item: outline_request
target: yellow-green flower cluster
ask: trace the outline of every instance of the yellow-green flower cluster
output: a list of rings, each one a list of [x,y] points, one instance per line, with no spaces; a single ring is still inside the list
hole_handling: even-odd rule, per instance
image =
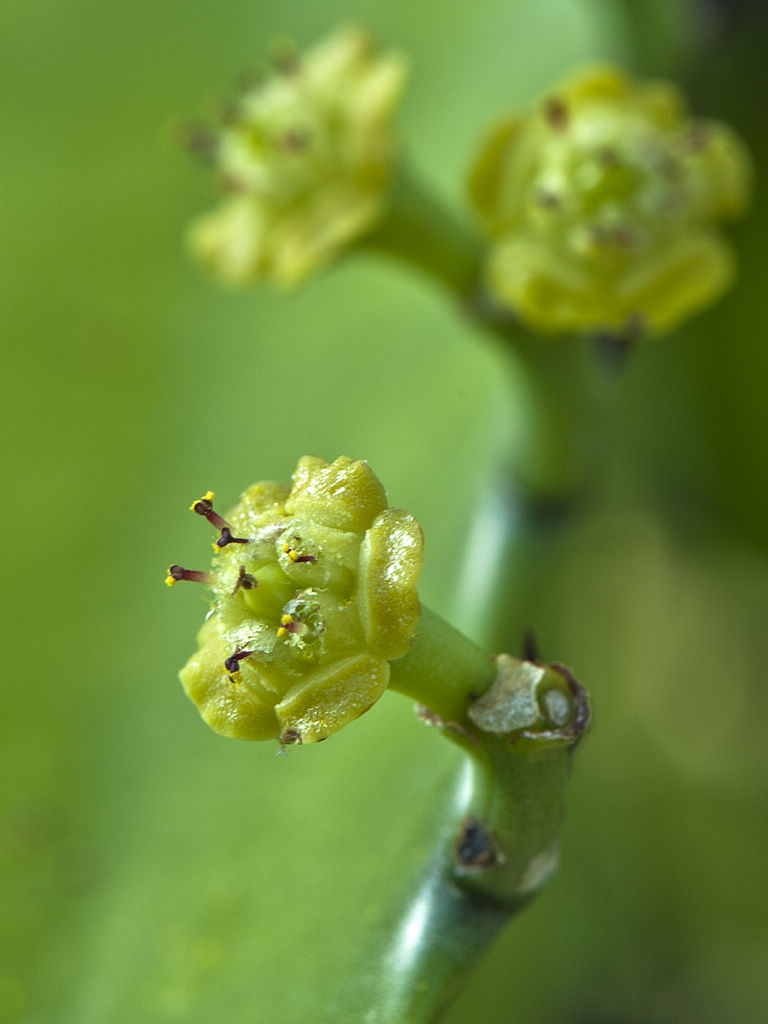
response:
[[[362,714],[380,698],[389,683],[389,662],[409,651],[420,616],[417,584],[423,561],[423,539],[419,523],[404,510],[388,508],[384,489],[367,463],[342,457],[332,463],[310,456],[300,459],[290,487],[270,482],[252,485],[225,520],[214,512],[210,492],[191,507],[219,529],[212,572],[196,574],[172,565],[167,580],[193,579],[211,584],[214,606],[199,635],[199,648],[181,672],[183,685],[209,725],[223,735],[246,739],[278,738],[282,744],[319,742]]]
[[[378,53],[370,40],[360,29],[344,28],[301,56],[279,61],[273,74],[242,92],[215,144],[215,165],[227,196],[219,207],[192,226],[191,247],[201,263],[226,284],[245,285],[266,277],[281,286],[293,286],[373,226],[385,210],[394,154],[392,116],[403,89],[406,68],[399,55]]]
[[[491,293],[530,326],[541,332],[581,331],[665,331],[718,298],[734,276],[733,255],[717,229],[718,222],[736,217],[749,201],[750,158],[735,133],[722,123],[690,119],[678,89],[666,82],[638,82],[612,66],[592,66],[563,81],[529,112],[503,120],[486,140],[471,172],[469,195],[492,241],[486,279]]]

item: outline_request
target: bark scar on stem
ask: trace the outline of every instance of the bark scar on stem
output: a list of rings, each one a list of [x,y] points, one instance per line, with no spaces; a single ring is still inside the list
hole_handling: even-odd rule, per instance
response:
[[[460,874],[476,874],[491,868],[502,865],[505,861],[503,852],[490,831],[480,822],[473,818],[467,818],[462,824],[460,833],[454,849],[454,857],[457,870]]]
[[[465,727],[459,722],[446,720],[423,704],[417,704],[415,707],[415,713],[427,726],[450,730],[458,733],[472,741],[477,746],[481,746],[480,741]]]

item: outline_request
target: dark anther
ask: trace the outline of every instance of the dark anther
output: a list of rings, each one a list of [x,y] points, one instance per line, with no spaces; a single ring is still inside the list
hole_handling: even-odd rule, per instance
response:
[[[287,541],[282,547],[283,552],[287,555],[290,561],[294,563],[313,563],[317,561],[317,556],[310,554],[299,555],[297,548]],[[301,538],[294,536],[293,540],[301,543]]]
[[[234,588],[232,592],[232,595],[236,594],[239,589],[251,590],[258,586],[258,580],[252,575],[246,572],[245,567],[241,565],[239,569],[238,577]]]
[[[201,498],[192,504],[191,509],[197,514],[205,518],[217,529],[222,530],[229,525],[225,520],[214,511],[213,504],[213,493],[209,491]]]
[[[282,746],[295,744],[300,746],[303,742],[300,732],[294,729],[288,729],[283,732],[279,738],[279,742]]]
[[[552,129],[561,132],[567,129],[569,121],[569,114],[567,106],[562,100],[557,97],[551,97],[544,103],[544,116]]]
[[[212,578],[210,573],[202,571],[188,570],[179,565],[173,565],[169,567],[166,582],[169,586],[179,581],[188,581],[207,584],[212,583]]]
[[[601,146],[596,153],[597,161],[605,168],[613,168],[618,166],[620,162],[618,155],[610,146]]]
[[[282,146],[286,151],[296,153],[304,151],[311,144],[311,137],[309,133],[300,129],[289,129],[283,135],[281,140]]]
[[[220,531],[220,536],[215,543],[215,548],[220,549],[230,543],[248,543],[247,538],[237,538],[232,536],[231,529],[226,520],[215,512],[213,505],[213,492],[208,491],[204,496],[193,503],[190,507],[192,511],[208,520],[214,527]]]
[[[236,125],[240,118],[240,107],[237,99],[230,97],[226,97],[218,101],[214,112],[219,122],[223,126],[227,126]]]
[[[686,142],[690,150],[694,152],[700,152],[706,149],[711,140],[711,132],[706,124],[694,123],[686,134],[684,141]]]
[[[243,71],[237,76],[235,85],[238,92],[250,92],[261,88],[269,81],[269,76],[268,69],[264,67],[254,67]]]
[[[553,211],[559,209],[561,204],[557,195],[546,189],[540,189],[536,192],[535,201],[538,206],[543,209]]]
[[[223,526],[220,537],[216,540],[215,545],[216,548],[220,549],[231,543],[242,544],[248,543],[248,538],[237,538],[232,536],[230,526]]]
[[[290,39],[284,38],[276,41],[273,45],[271,55],[271,60],[274,67],[277,72],[284,75],[290,75],[294,74],[299,70],[300,64],[299,55],[295,43]]]
[[[228,195],[235,195],[243,193],[247,190],[247,186],[242,179],[233,174],[219,174],[216,180],[217,186],[221,193]]]
[[[236,649],[234,653],[227,658],[224,662],[224,666],[227,672],[231,675],[235,674],[239,672],[239,662],[253,654],[255,652],[248,650],[242,650]]]
[[[213,163],[218,149],[218,140],[216,134],[204,124],[193,122],[185,122],[177,126],[177,132],[180,143],[190,154],[206,163]]]

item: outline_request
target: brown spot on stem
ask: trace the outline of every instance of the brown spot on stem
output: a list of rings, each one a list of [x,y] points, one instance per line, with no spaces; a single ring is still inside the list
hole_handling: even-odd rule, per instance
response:
[[[418,717],[428,726],[455,732],[467,738],[477,746],[481,746],[480,741],[464,726],[460,722],[446,720],[423,704],[416,704],[415,711]]]
[[[533,629],[529,627],[523,630],[523,652],[522,656],[524,660],[531,662],[538,662],[540,659],[538,646],[535,634]]]
[[[474,874],[503,864],[505,859],[503,853],[492,834],[485,825],[473,818],[468,818],[462,824],[460,833],[454,849],[455,864],[461,874]]]

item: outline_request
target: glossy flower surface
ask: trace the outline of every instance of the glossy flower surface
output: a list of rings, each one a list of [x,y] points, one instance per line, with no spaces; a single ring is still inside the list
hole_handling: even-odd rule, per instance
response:
[[[532,328],[541,332],[598,331],[659,334],[717,299],[732,280],[735,264],[729,247],[718,231],[718,223],[738,216],[749,202],[750,158],[736,134],[723,123],[689,118],[683,98],[672,83],[638,81],[612,66],[591,66],[565,80],[528,112],[502,121],[486,140],[473,167],[469,183],[470,198],[491,240],[486,282],[492,295]]]
[[[389,683],[389,661],[405,654],[410,648],[421,613],[416,587],[423,562],[423,540],[419,523],[404,510],[388,508],[384,489],[366,462],[340,458],[332,463],[310,456],[300,459],[290,487],[268,481],[250,486],[225,521],[212,512],[211,493],[192,506],[221,529],[211,574],[204,574],[213,591],[213,608],[199,634],[199,649],[180,673],[183,685],[209,725],[223,735],[246,739],[278,738],[282,744],[319,742],[362,714],[380,698]],[[167,582],[199,576],[173,566]]]
[[[385,211],[394,153],[392,116],[405,84],[405,64],[398,55],[378,53],[369,38],[360,29],[344,28],[308,52],[279,62],[274,73],[246,89],[236,100],[225,125],[214,141],[214,163],[226,195],[220,207],[194,223],[189,239],[197,259],[221,281],[240,287],[265,278],[281,286],[292,286],[336,256],[340,250],[371,228]]]

